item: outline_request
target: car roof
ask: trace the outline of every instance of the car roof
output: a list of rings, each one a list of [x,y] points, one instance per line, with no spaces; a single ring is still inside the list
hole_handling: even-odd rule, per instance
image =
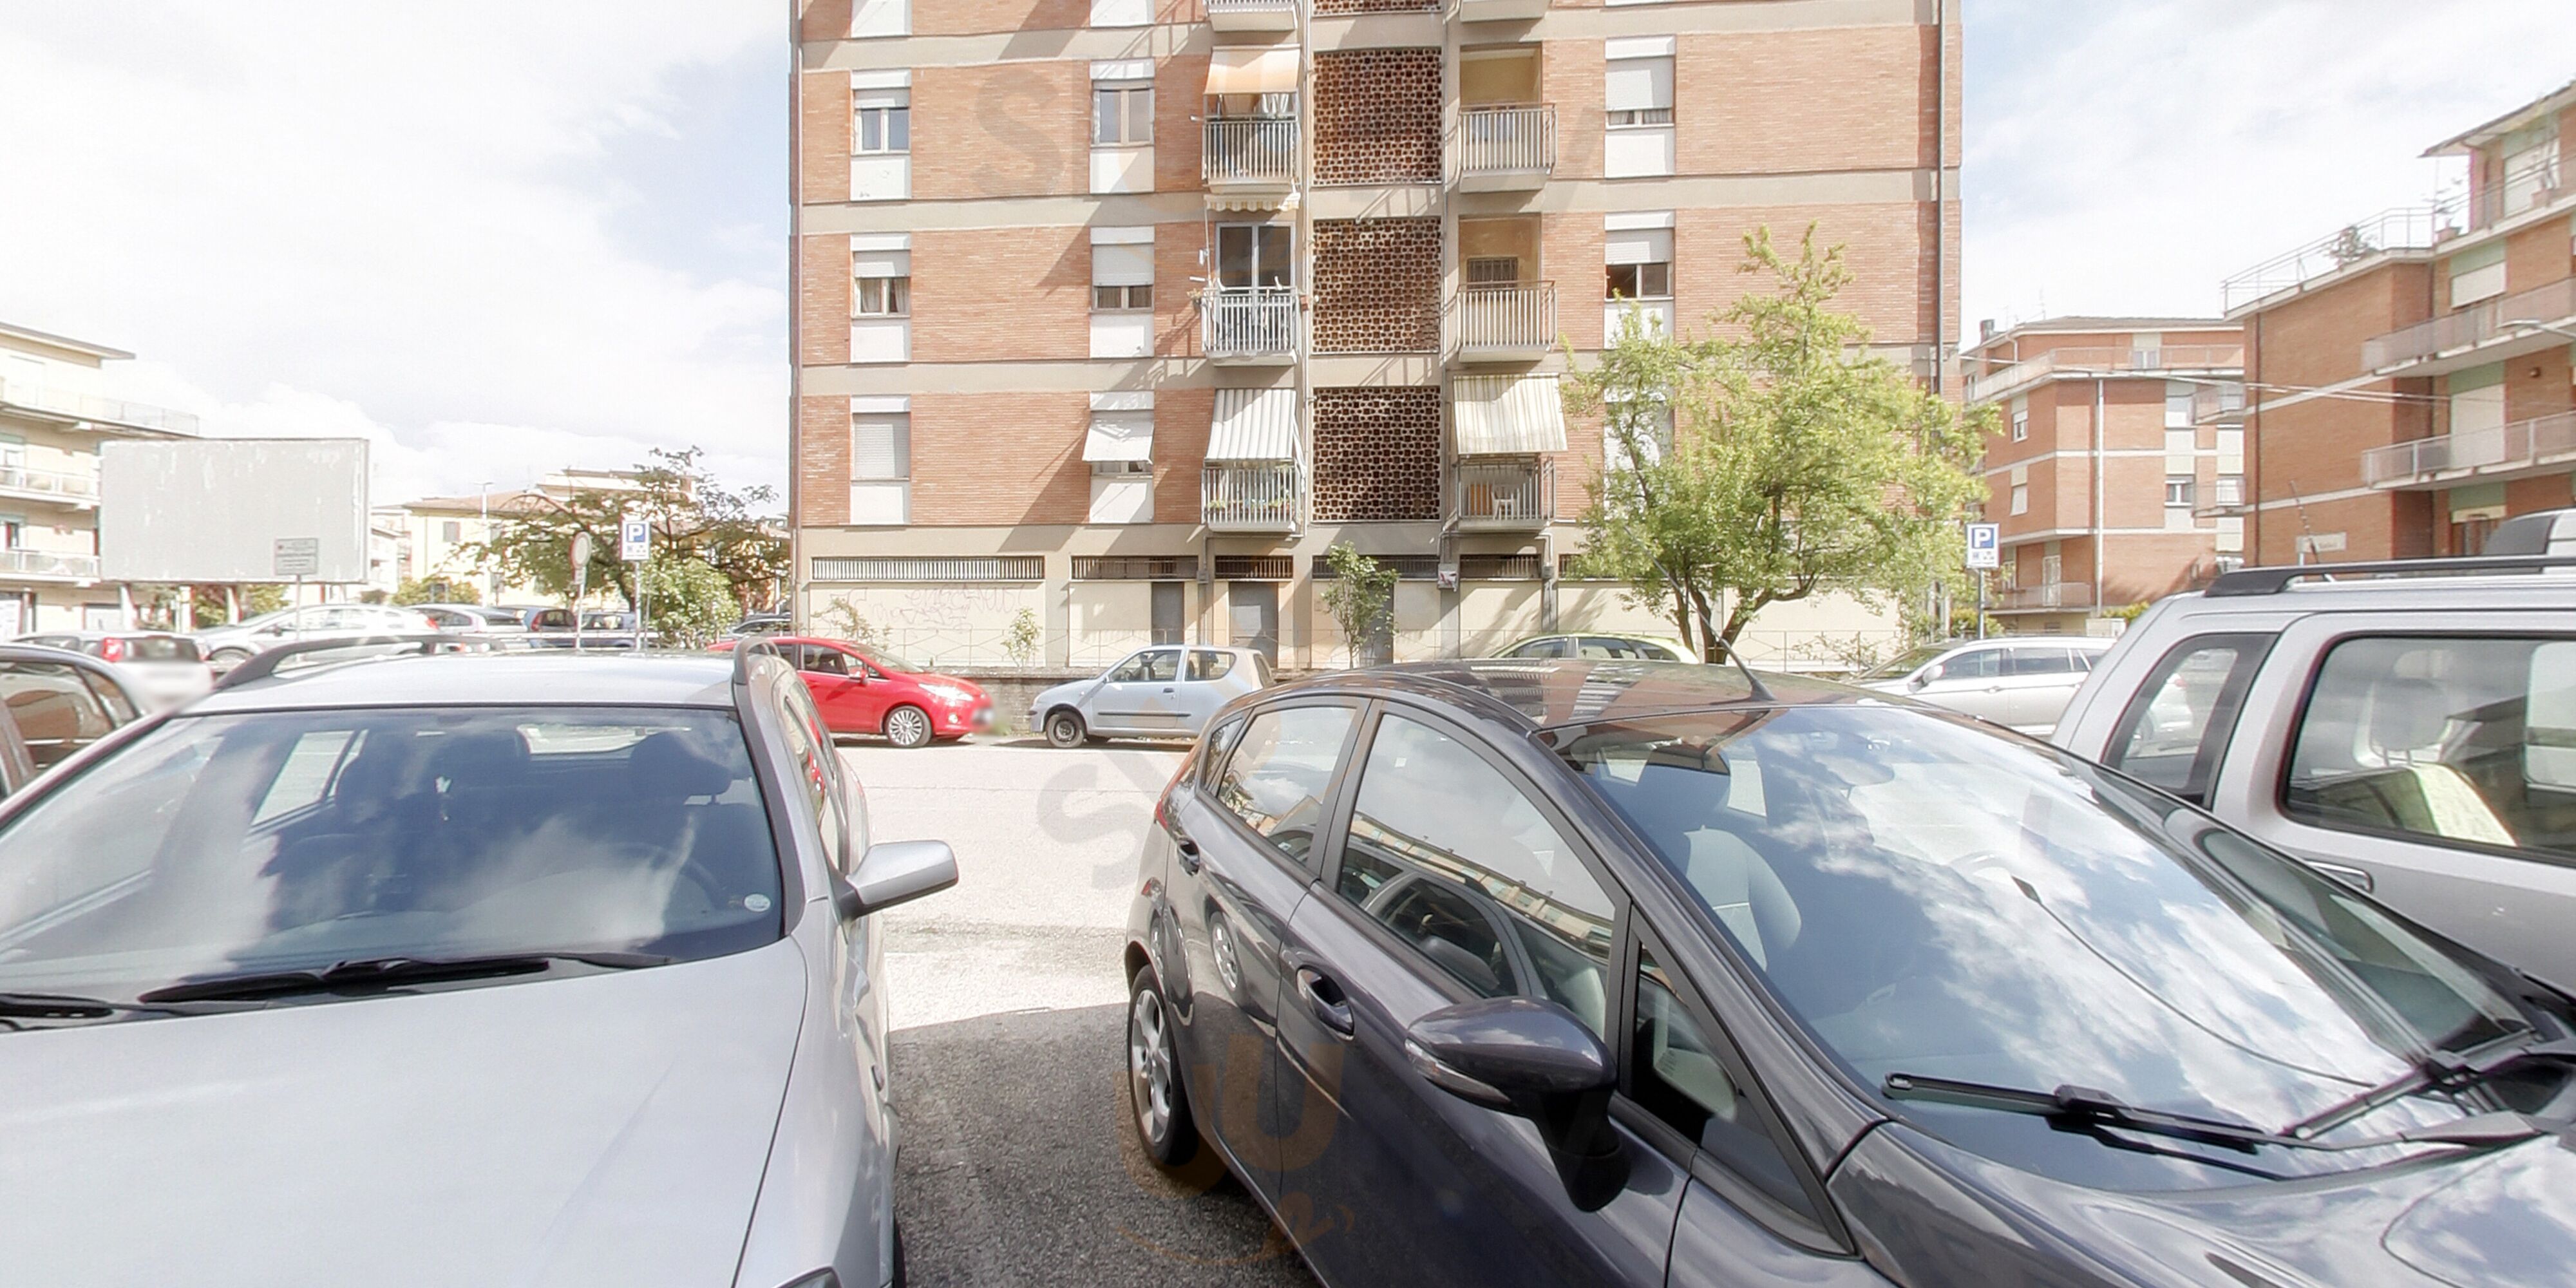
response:
[[[190,705],[192,715],[257,710],[466,705],[731,707],[732,658],[713,654],[658,653],[601,655],[534,652],[384,658],[322,665],[216,692]]]
[[[2322,580],[2331,573],[2321,570],[2317,578],[2294,581],[2274,593],[2209,596],[2194,591],[2172,597],[2174,610],[2186,612],[2237,612],[2279,610],[2301,612],[2418,607],[2452,609],[2488,607],[2543,610],[2576,608],[2576,577],[2563,572],[2442,575],[2435,564],[2418,575],[2377,576],[2364,574],[2337,581]]]
[[[1885,695],[1800,676],[1763,672],[1758,692],[1742,670],[1727,666],[1603,659],[1476,659],[1405,664],[1313,676],[1261,691],[1262,703],[1305,692],[1404,693],[1468,709],[1529,732],[1569,724],[1636,719],[1750,703],[1762,706],[1887,703]]]

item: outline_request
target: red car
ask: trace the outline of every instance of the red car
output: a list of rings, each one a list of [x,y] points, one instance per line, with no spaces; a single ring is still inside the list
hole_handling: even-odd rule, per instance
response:
[[[992,729],[995,708],[985,691],[969,681],[933,673],[907,670],[881,654],[869,654],[846,642],[788,635],[766,641],[799,669],[822,714],[827,728],[834,734],[881,734],[897,747],[916,748]],[[737,641],[715,643],[714,651],[731,651]]]

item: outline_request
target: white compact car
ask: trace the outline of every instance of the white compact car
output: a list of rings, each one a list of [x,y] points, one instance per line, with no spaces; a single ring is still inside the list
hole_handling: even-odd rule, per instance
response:
[[[1068,748],[1111,736],[1196,737],[1210,718],[1231,700],[1269,685],[1272,676],[1267,658],[1256,649],[1195,646],[1156,646],[1138,651],[1100,675],[1051,687],[1035,696],[1029,712],[1029,728],[1043,732],[1053,746]]]
[[[1862,674],[1854,682],[1864,688],[1909,697],[2031,734],[2048,734],[2096,662],[2116,641],[2102,637],[2042,635],[1925,645]]]
[[[429,617],[414,609],[381,605],[341,603],[282,609],[234,625],[199,631],[194,638],[207,661],[220,671],[228,670],[257,653],[283,644],[356,639],[371,636],[415,636],[433,634],[439,629]]]
[[[117,632],[87,631],[47,633],[20,638],[19,643],[79,652],[114,665],[151,707],[169,707],[189,702],[207,693],[213,685],[213,672],[193,638],[164,632]]]

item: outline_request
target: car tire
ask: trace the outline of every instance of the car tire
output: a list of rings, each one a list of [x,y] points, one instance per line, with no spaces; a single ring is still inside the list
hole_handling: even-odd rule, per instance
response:
[[[917,749],[928,746],[934,739],[934,727],[930,718],[921,708],[904,704],[889,711],[884,720],[884,735],[893,746],[904,749]]]
[[[887,1288],[905,1288],[908,1283],[908,1272],[906,1250],[902,1228],[899,1221],[892,1224],[892,1241],[891,1274]]]
[[[208,655],[207,660],[210,665],[229,669],[247,661],[251,654],[247,651],[236,649],[219,649]]]
[[[1087,729],[1080,715],[1073,710],[1058,710],[1047,717],[1043,729],[1050,745],[1063,750],[1083,745],[1088,739]]]
[[[1189,1162],[1198,1151],[1198,1135],[1178,1066],[1176,1024],[1152,966],[1144,966],[1134,978],[1127,1024],[1129,1088],[1133,1121],[1143,1153],[1159,1168],[1175,1169]]]

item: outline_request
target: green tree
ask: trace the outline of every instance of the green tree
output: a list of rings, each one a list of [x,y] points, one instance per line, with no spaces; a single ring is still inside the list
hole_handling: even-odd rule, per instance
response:
[[[648,599],[649,625],[657,639],[687,647],[699,647],[714,639],[738,617],[740,608],[731,582],[722,571],[695,554],[657,552],[640,569],[639,588]]]
[[[1706,338],[1666,338],[1642,325],[1633,308],[1607,352],[1568,381],[1567,398],[1575,412],[1603,414],[1611,447],[1585,516],[1587,571],[1626,580],[1634,599],[1661,612],[1710,659],[1734,644],[1754,615],[1770,605],[1838,591],[1878,604],[1942,581],[1963,582],[1963,521],[1981,489],[1970,471],[1991,415],[1969,423],[1906,369],[1867,352],[1869,333],[1856,317],[1831,307],[1852,278],[1840,247],[1819,249],[1811,226],[1794,260],[1779,253],[1765,228],[1748,236],[1742,272],[1768,276],[1772,290],[1748,294],[1717,318]],[[1671,442],[1658,441],[1668,409]]]
[[[404,606],[442,603],[480,604],[480,589],[470,580],[457,580],[442,575],[425,578],[404,578],[391,595],[391,603]]]
[[[1024,607],[1017,612],[1006,629],[1003,638],[1004,651],[1014,665],[1027,666],[1033,663],[1044,640],[1043,629],[1034,611]]]
[[[1392,595],[1400,575],[1394,567],[1362,554],[1346,543],[1337,543],[1327,550],[1326,563],[1333,575],[1331,583],[1323,588],[1320,599],[1342,632],[1348,664],[1358,666],[1358,651],[1392,612]]]
[[[632,516],[651,524],[655,556],[695,557],[724,576],[737,612],[772,601],[786,574],[786,541],[763,511],[776,499],[772,488],[727,489],[703,467],[701,448],[676,451],[657,449],[635,471],[633,489],[582,489],[562,498],[531,493],[494,517],[506,519],[486,541],[462,547],[467,557],[513,581],[559,599],[570,599],[576,583],[571,557],[575,536],[587,534],[591,542],[585,582],[588,589],[614,591],[629,609],[637,607],[639,567],[618,558],[621,521]]]

